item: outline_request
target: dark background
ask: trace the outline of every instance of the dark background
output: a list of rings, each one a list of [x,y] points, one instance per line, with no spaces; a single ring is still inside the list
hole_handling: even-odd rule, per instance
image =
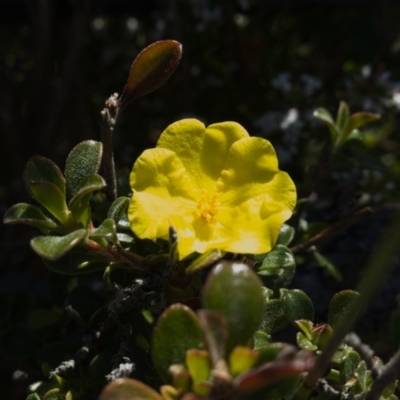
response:
[[[356,190],[363,192],[363,204],[375,206],[379,212],[340,237],[326,242],[325,249],[343,272],[345,280],[335,285],[331,277],[312,263],[304,264],[294,284],[303,289],[316,301],[317,317],[322,320],[329,300],[337,290],[355,286],[361,269],[380,232],[391,215],[389,210],[380,211],[384,204],[397,204],[400,167],[398,140],[399,101],[396,95],[400,89],[400,2],[393,0],[220,0],[2,0],[0,5],[0,214],[15,203],[30,201],[22,180],[24,166],[29,157],[38,154],[51,158],[62,168],[67,154],[74,145],[85,139],[100,140],[99,115],[105,100],[111,93],[122,91],[132,62],[141,49],[152,42],[163,39],[175,39],[183,44],[183,59],[175,74],[162,88],[130,105],[120,117],[114,136],[117,167],[131,169],[135,159],[144,148],[153,146],[162,130],[170,123],[183,117],[197,117],[207,124],[228,120],[240,122],[251,134],[269,138],[277,149],[282,168],[290,173],[298,186],[300,197],[307,193],[303,183],[308,166],[314,162],[320,150],[320,136],[325,128],[311,117],[313,110],[322,106],[334,113],[340,100],[346,100],[353,111],[368,110],[384,115],[378,129],[373,127],[363,139],[371,157],[353,162],[351,171],[341,165],[328,181],[320,183],[308,220],[330,222],[336,219]],[[15,370],[30,371],[27,378],[16,379],[9,392],[10,399],[24,398],[25,385],[41,377],[34,368],[35,344],[26,325],[26,316],[36,307],[64,301],[58,291],[64,279],[49,274],[39,259],[30,249],[29,240],[36,232],[26,227],[1,227],[0,284],[1,337],[0,354],[0,380],[7,384]],[[361,327],[378,334],[371,336],[373,345],[385,340],[389,315],[395,304],[394,296],[399,290],[399,277],[397,273],[374,304],[376,311]]]

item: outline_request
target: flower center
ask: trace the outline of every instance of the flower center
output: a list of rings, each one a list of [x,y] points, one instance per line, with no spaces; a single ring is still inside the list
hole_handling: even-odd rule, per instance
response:
[[[197,208],[200,212],[200,216],[207,222],[211,224],[215,223],[214,216],[218,213],[218,209],[219,203],[217,199],[217,195],[215,194],[210,197],[205,190],[200,190],[200,196],[198,201]]]

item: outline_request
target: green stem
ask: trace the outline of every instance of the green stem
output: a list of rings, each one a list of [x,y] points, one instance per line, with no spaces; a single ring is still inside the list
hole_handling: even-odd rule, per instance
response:
[[[361,294],[356,299],[349,307],[341,320],[334,330],[331,338],[302,383],[294,397],[297,400],[302,400],[307,399],[316,384],[328,367],[334,354],[345,336],[351,329],[356,319],[361,312],[373,298],[385,279],[393,263],[393,259],[399,250],[400,240],[398,233],[400,230],[400,214],[397,214],[393,223],[387,230],[382,237],[368,264],[366,274],[358,286],[357,291]]]

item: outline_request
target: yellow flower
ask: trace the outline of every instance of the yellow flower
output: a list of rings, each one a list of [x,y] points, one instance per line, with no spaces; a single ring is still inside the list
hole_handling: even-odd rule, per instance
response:
[[[218,249],[229,252],[258,254],[270,251],[277,239],[281,225],[291,216],[296,203],[296,188],[288,174],[279,170],[275,151],[269,141],[258,137],[251,137],[242,126],[234,122],[226,122],[214,124],[206,128],[200,121],[193,119],[185,119],[172,124],[161,134],[156,148],[144,151],[135,163],[129,180],[134,193],[128,211],[128,215],[133,232],[140,238],[167,238],[170,225],[174,227],[178,235],[178,250],[180,260],[193,252],[203,253],[211,249]]]

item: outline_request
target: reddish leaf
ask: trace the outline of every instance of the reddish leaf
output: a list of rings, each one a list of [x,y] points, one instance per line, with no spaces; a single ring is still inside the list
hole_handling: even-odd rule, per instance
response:
[[[145,48],[137,57],[134,61],[131,68],[126,86],[119,101],[119,112],[123,110],[130,101],[149,93],[155,90],[161,86],[169,79],[176,69],[180,61],[182,53],[182,44],[173,40],[162,40],[154,43]]]

